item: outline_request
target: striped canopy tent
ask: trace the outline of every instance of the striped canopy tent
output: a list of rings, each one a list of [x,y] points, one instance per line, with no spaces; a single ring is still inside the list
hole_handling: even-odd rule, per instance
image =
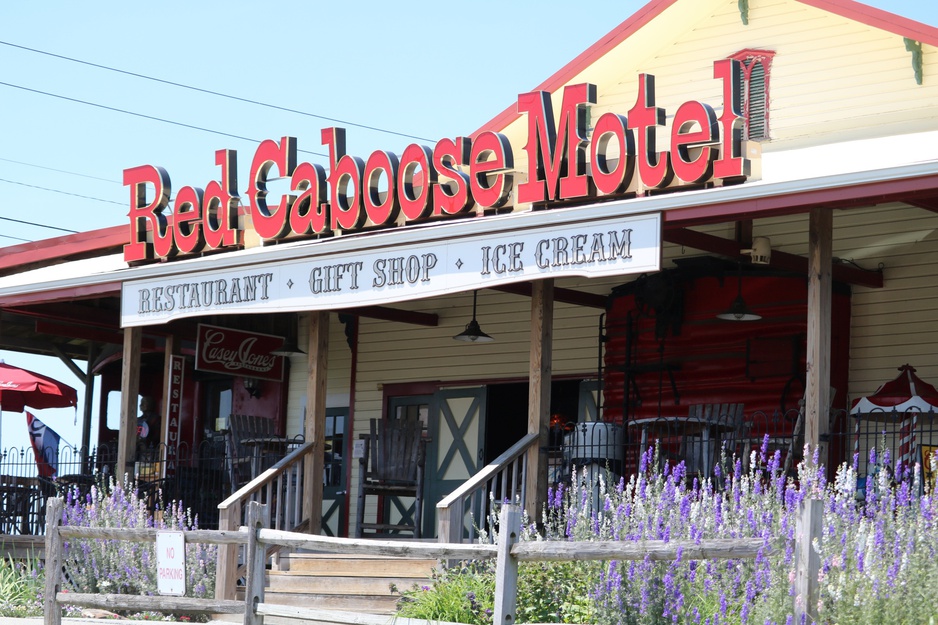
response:
[[[898,427],[898,441],[894,449],[897,471],[902,467],[911,467],[921,460],[918,455],[918,448],[923,444],[931,444],[933,428],[927,428],[927,433],[920,432],[919,416],[929,416],[925,423],[934,423],[934,417],[938,409],[938,390],[915,375],[915,368],[907,364],[899,368],[900,374],[893,380],[884,384],[872,395],[855,400],[850,413],[857,419],[857,437],[855,452],[859,452],[860,436],[860,420],[869,419],[883,423],[891,421]]]
[[[902,413],[911,412],[938,412],[938,390],[933,386],[921,380],[915,373],[916,369],[907,363],[899,368],[900,373],[898,377],[884,384],[872,395],[855,400],[851,409],[851,415],[858,415],[876,412]]]

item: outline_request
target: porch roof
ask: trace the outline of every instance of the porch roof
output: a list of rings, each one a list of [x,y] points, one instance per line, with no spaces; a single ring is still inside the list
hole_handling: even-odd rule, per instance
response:
[[[128,267],[119,253],[48,266],[0,277],[0,307],[53,301],[70,297],[119,293],[121,281],[175,275],[207,269],[220,270],[236,268],[262,261],[283,261],[353,250],[385,248],[490,231],[494,228],[521,229],[537,225],[571,223],[610,215],[614,211],[622,214],[663,213],[666,228],[799,212],[818,205],[845,207],[938,196],[938,131],[927,132],[768,152],[761,156],[762,179],[738,185],[635,198],[546,211],[529,212],[339,237],[329,240],[295,241],[269,247],[259,247],[173,262]]]

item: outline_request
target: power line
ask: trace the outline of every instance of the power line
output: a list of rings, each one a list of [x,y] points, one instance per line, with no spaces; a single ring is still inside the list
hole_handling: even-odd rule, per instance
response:
[[[233,134],[175,121],[117,108],[39,90],[4,82],[0,82],[1,85],[34,93],[115,112],[169,124],[190,129],[260,144],[259,140]],[[296,151],[328,158],[328,154],[304,150],[298,150]]]
[[[58,169],[31,163],[10,159],[0,157],[0,161],[12,163],[46,170],[80,177],[109,182],[117,184],[122,184],[122,181],[99,177],[81,173]]]
[[[29,239],[25,239],[23,238],[0,234],[0,238],[5,238],[23,242],[33,242],[33,240]]]
[[[0,220],[2,220],[32,226],[39,227],[71,233],[77,234],[79,232],[77,231],[63,228],[39,223],[21,220],[5,217],[0,216]]]
[[[172,86],[264,107],[323,120],[335,123],[423,141],[431,141],[433,140],[404,133],[338,119],[294,109],[201,88],[124,70],[32,48],[0,40],[0,44],[80,64]]]
[[[122,202],[113,201],[95,197],[82,195],[46,187],[24,183],[16,181],[0,178],[0,182],[17,185],[70,196],[106,203],[122,206],[126,206],[126,204]]]

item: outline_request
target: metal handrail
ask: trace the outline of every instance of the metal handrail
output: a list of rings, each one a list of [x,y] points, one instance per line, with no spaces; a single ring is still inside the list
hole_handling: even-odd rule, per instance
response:
[[[539,434],[529,433],[439,502],[437,506],[438,541],[448,543],[458,543],[467,538],[471,543],[476,537],[476,527],[470,518],[467,526],[466,513],[473,513],[476,517],[475,522],[484,522],[489,501],[497,498],[502,502],[525,502],[526,475],[527,469],[526,452],[539,441]]]

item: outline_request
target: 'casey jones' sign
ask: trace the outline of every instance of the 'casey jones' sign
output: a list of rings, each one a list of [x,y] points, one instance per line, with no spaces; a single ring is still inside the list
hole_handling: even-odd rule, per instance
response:
[[[270,353],[283,345],[283,337],[243,331],[203,324],[199,324],[195,367],[197,370],[243,376],[276,381],[281,381],[283,377],[283,357]]]

